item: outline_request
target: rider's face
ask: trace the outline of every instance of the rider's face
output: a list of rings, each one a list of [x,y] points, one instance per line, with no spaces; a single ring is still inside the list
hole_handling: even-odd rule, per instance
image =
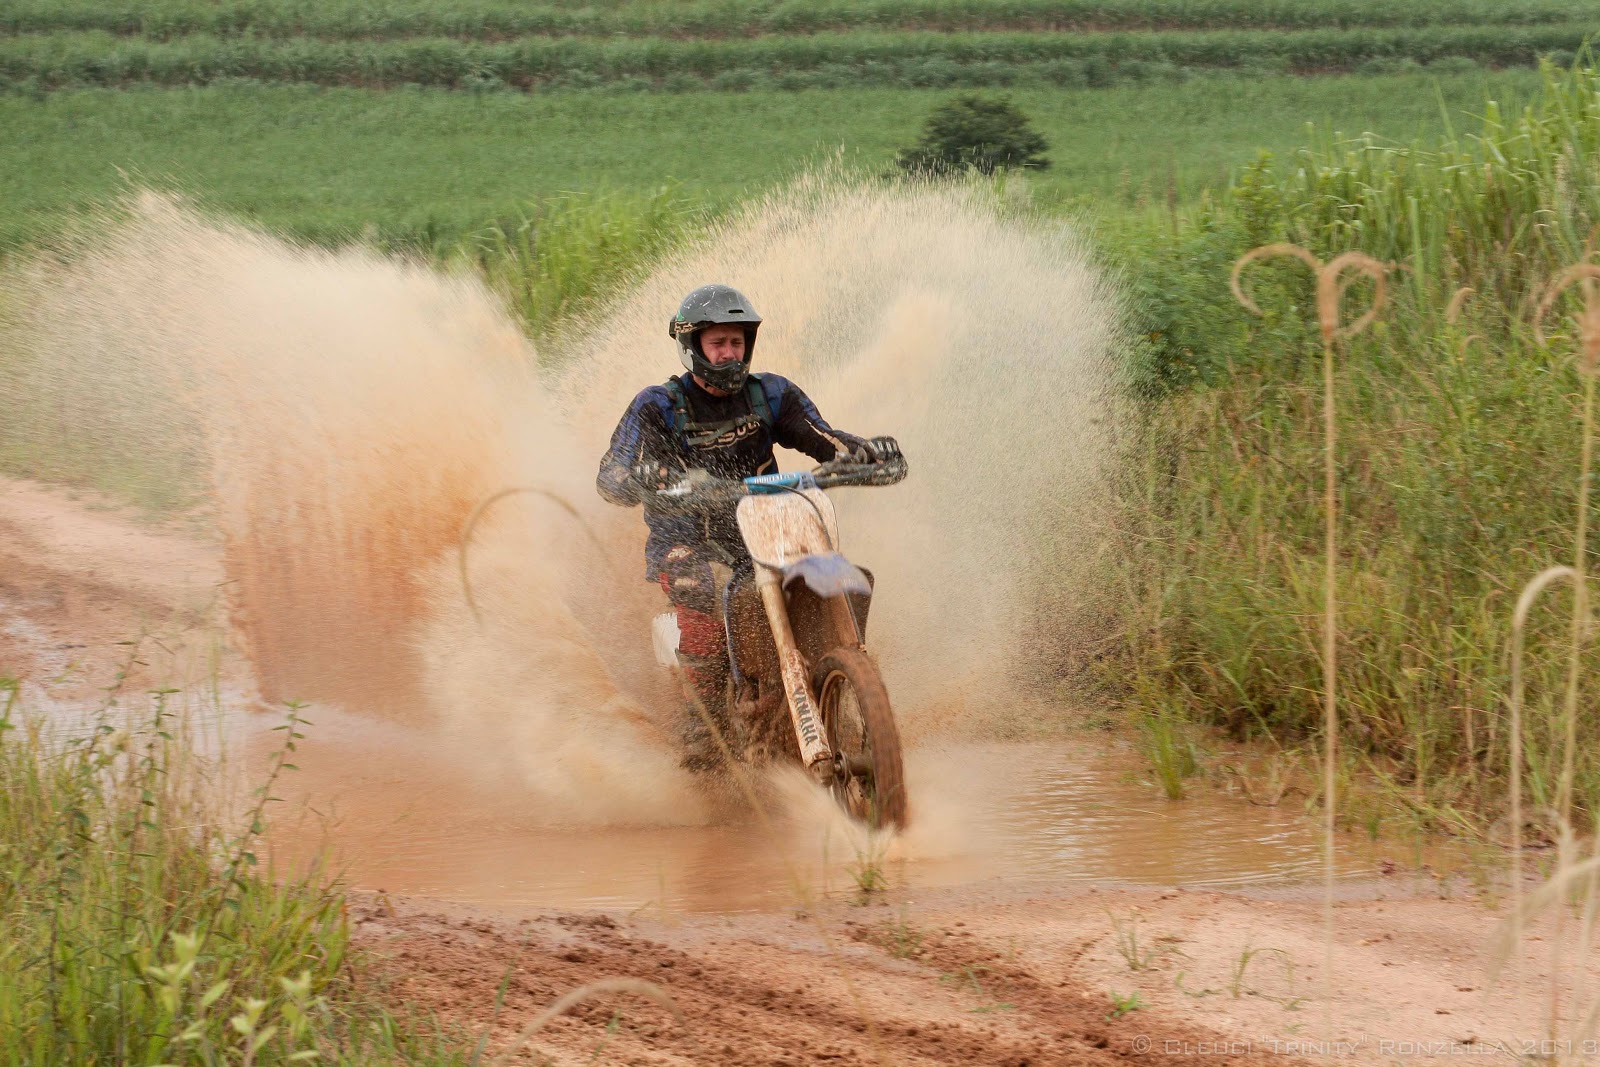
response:
[[[745,355],[746,341],[743,327],[733,324],[713,324],[700,332],[700,345],[707,362],[716,366],[742,361]]]

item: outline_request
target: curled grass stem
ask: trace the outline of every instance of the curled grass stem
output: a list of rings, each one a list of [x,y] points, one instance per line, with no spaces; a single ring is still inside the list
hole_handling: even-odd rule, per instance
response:
[[[1385,300],[1385,265],[1361,252],[1345,252],[1325,264],[1307,250],[1291,243],[1273,243],[1248,251],[1235,262],[1229,284],[1239,302],[1258,317],[1264,313],[1240,285],[1243,271],[1251,263],[1273,257],[1293,258],[1305,264],[1316,276],[1318,316],[1323,349],[1323,392],[1322,417],[1324,436],[1324,607],[1322,652],[1324,692],[1324,965],[1325,993],[1331,994],[1333,983],[1333,903],[1335,870],[1337,720],[1337,573],[1335,341],[1356,336],[1374,322]],[[1342,296],[1355,278],[1364,275],[1373,281],[1372,303],[1366,311],[1348,323],[1341,325]],[[1325,995],[1327,1034],[1332,1037],[1331,995]]]
[[[1513,947],[1520,945],[1523,919],[1523,873],[1522,852],[1523,810],[1522,806],[1523,722],[1525,699],[1524,661],[1526,625],[1533,606],[1542,592],[1554,582],[1564,579],[1572,581],[1579,611],[1587,615],[1586,591],[1581,572],[1569,566],[1557,565],[1540,572],[1524,586],[1513,611],[1512,630],[1509,762],[1511,880],[1510,939]],[[1513,967],[1520,973],[1520,957],[1513,955]]]
[[[1559,830],[1558,866],[1565,871],[1577,864],[1572,814],[1577,742],[1576,734],[1583,647],[1590,623],[1587,607],[1587,542],[1596,394],[1596,377],[1600,370],[1600,287],[1593,284],[1600,279],[1600,266],[1581,261],[1565,269],[1552,280],[1534,311],[1533,324],[1538,343],[1549,349],[1543,323],[1562,295],[1575,284],[1581,286],[1584,307],[1574,318],[1578,336],[1575,367],[1583,380],[1580,463],[1571,578],[1576,589],[1569,632],[1566,680],[1562,717],[1562,755],[1556,807]],[[1560,981],[1566,917],[1565,909],[1558,909],[1552,951],[1550,1006],[1550,1033],[1553,1039],[1560,1025]]]

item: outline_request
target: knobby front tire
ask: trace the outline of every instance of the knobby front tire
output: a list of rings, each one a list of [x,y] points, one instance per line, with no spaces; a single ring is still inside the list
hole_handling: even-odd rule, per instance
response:
[[[848,813],[874,828],[905,829],[910,822],[900,742],[887,691],[875,664],[861,650],[839,647],[822,657],[813,672],[814,689],[829,744],[843,759],[850,773],[832,789],[837,800]]]

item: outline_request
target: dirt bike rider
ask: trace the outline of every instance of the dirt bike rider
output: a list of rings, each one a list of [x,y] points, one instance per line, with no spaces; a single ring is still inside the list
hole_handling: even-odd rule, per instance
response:
[[[820,463],[848,457],[865,463],[900,459],[900,449],[892,437],[863,438],[832,429],[801,389],[777,374],[753,374],[749,368],[761,319],[747,298],[732,287],[712,283],[691,291],[669,323],[667,332],[676,342],[685,373],[638,392],[617,426],[600,466],[596,485],[603,499],[625,507],[643,503],[650,532],[646,545],[646,580],[660,583],[674,606],[680,635],[678,660],[690,699],[697,700],[722,730],[727,722],[728,651],[711,564],[716,561],[730,566],[749,558],[735,521],[739,479],[778,471],[773,445],[796,449]],[[689,471],[704,472],[691,477],[727,480],[719,497],[715,482],[699,496],[705,507],[696,514],[669,513],[653,505],[649,494],[679,482]],[[685,723],[685,766],[698,770],[716,766],[718,749],[700,714],[689,714]]]

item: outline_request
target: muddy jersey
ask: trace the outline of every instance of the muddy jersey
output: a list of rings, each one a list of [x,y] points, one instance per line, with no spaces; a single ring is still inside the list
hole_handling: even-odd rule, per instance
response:
[[[639,464],[666,467],[669,483],[691,468],[700,468],[717,477],[733,480],[776,471],[775,444],[798,450],[820,463],[861,447],[863,439],[831,428],[808,397],[794,384],[775,374],[751,374],[753,386],[726,397],[713,396],[697,384],[687,372],[667,384],[648,387],[636,396],[615,430],[601,463],[596,485],[603,499],[626,507],[640,503],[643,493],[632,472]],[[663,515],[646,504],[645,517],[650,533],[646,546],[647,580],[654,581],[662,569],[662,558],[673,545],[717,544],[735,558],[745,555],[731,506],[704,516]]]

